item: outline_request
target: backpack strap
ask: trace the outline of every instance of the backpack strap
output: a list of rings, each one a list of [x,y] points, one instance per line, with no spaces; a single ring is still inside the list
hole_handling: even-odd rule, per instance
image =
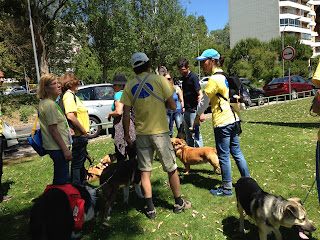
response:
[[[165,103],[164,99],[159,96],[152,91],[145,83],[150,74],[148,74],[143,80],[138,76],[136,76],[136,78],[140,84],[135,94],[133,99],[133,103],[132,105],[134,106],[137,99],[142,89],[142,88],[149,93],[152,97],[161,102],[164,104],[166,104]]]
[[[143,87],[143,86],[145,83],[150,74],[146,74],[148,75],[141,81],[140,77],[139,79],[138,77],[137,79],[139,83],[139,86],[133,97],[132,104],[132,106],[134,106],[137,99]]]

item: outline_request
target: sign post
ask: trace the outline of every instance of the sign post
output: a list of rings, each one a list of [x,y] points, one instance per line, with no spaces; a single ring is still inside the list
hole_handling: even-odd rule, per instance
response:
[[[291,91],[291,87],[290,70],[290,61],[294,58],[295,52],[294,48],[290,46],[285,47],[282,51],[281,55],[282,55],[283,60],[288,61],[288,65],[289,81],[289,99],[292,100]]]

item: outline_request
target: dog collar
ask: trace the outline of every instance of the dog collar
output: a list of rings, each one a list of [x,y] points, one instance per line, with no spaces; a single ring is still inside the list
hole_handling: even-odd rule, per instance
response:
[[[178,150],[182,149],[187,145],[183,145],[176,150]]]

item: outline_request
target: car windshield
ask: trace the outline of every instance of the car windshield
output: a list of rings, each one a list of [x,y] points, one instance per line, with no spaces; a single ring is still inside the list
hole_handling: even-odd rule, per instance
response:
[[[288,77],[283,77],[281,78],[277,78],[272,80],[269,84],[278,83],[282,83],[288,81]]]

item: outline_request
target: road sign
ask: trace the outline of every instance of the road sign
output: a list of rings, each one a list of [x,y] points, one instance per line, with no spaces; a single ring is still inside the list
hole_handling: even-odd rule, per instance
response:
[[[283,59],[287,61],[289,61],[293,59],[295,54],[295,51],[293,47],[289,46],[288,46],[283,49],[281,54]]]
[[[167,73],[167,70],[165,66],[161,66],[159,69],[159,74],[163,76]]]

